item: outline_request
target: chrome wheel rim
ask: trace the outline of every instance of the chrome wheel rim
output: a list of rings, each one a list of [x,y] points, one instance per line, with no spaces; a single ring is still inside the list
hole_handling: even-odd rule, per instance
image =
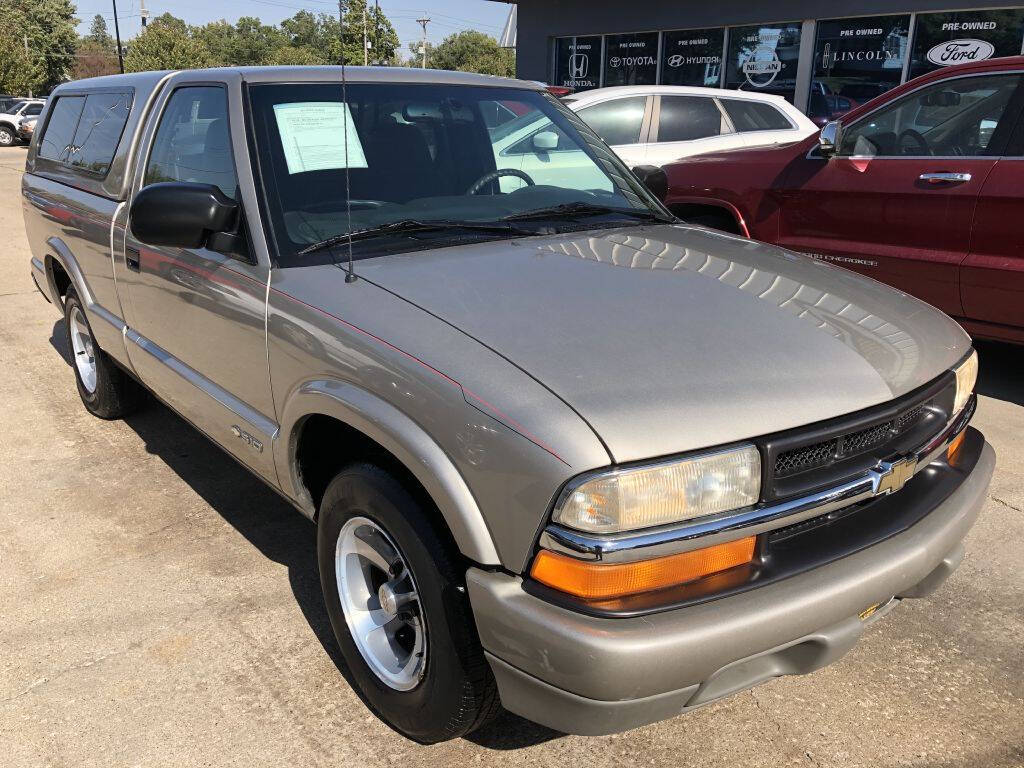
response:
[[[339,533],[336,545],[335,565],[338,594],[351,637],[369,667],[381,681],[396,690],[409,690],[417,686],[425,673],[427,655],[426,630],[419,597],[413,577],[401,552],[391,538],[379,525],[365,517],[354,517],[347,521]]]
[[[96,389],[97,372],[94,343],[88,325],[80,308],[76,305],[72,311],[70,318],[70,333],[74,362],[83,386],[91,395]]]

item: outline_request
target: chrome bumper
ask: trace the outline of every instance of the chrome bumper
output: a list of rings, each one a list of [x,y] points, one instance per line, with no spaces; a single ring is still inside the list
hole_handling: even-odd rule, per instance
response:
[[[762,505],[671,526],[623,534],[588,534],[551,523],[542,532],[539,543],[541,547],[582,559],[609,562],[628,562],[676,554],[765,533],[839,510],[860,502],[897,491],[913,476],[945,452],[954,438],[965,429],[974,413],[976,400],[972,398],[959,414],[950,421],[940,433],[916,450],[897,460],[882,462],[862,475],[834,487],[802,497],[774,504]]]

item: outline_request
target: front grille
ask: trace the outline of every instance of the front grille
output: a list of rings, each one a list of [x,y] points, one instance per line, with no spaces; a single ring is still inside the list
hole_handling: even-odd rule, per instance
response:
[[[882,460],[905,454],[920,447],[945,426],[951,413],[955,391],[955,378],[950,373],[899,399],[871,409],[766,438],[762,444],[765,454],[764,501],[771,501],[813,491],[857,476]]]
[[[840,451],[842,455],[853,455],[869,448],[879,445],[890,437],[894,432],[894,421],[887,421],[845,436],[841,440],[842,446]]]
[[[775,463],[775,476],[782,477],[799,473],[817,467],[824,466],[831,462],[835,456],[839,444],[839,440],[831,440],[798,449],[787,451],[779,455]]]

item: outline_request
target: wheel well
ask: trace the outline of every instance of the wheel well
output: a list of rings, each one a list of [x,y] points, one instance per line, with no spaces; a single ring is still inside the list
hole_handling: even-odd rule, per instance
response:
[[[47,263],[52,274],[54,286],[56,287],[58,296],[62,301],[66,296],[71,284],[70,278],[62,265],[53,256],[47,256]]]
[[[331,481],[343,467],[354,462],[366,462],[374,464],[389,472],[420,502],[424,510],[438,526],[438,530],[453,547],[453,552],[459,552],[450,530],[429,494],[412,472],[392,453],[368,436],[340,420],[321,414],[307,416],[298,428],[299,432],[295,444],[294,460],[299,481],[311,498],[318,513],[323,496]]]
[[[714,205],[691,203],[677,204],[670,207],[671,212],[684,221],[710,227],[734,234],[742,234],[740,225],[734,213],[727,208]]]

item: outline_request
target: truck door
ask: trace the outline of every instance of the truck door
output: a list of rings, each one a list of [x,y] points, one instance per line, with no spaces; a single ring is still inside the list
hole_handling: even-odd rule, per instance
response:
[[[957,316],[962,314],[959,280],[960,265],[968,253],[975,207],[981,187],[995,165],[1014,120],[1021,75],[1005,73],[955,77],[935,82],[883,106],[844,128],[837,156],[829,160],[809,158],[793,165],[781,193],[780,244],[801,251],[836,257],[839,263],[894,286]]]
[[[243,462],[270,479],[275,480],[271,443],[277,428],[270,386],[265,336],[265,311],[269,264],[250,257],[221,253],[206,248],[190,249],[150,246],[134,239],[129,216],[119,288],[127,292],[128,350],[133,366],[148,387]],[[151,183],[174,181],[214,184],[229,197],[240,201],[229,111],[229,91],[224,83],[172,85],[155,111],[155,123],[148,126],[141,145],[133,192]]]

